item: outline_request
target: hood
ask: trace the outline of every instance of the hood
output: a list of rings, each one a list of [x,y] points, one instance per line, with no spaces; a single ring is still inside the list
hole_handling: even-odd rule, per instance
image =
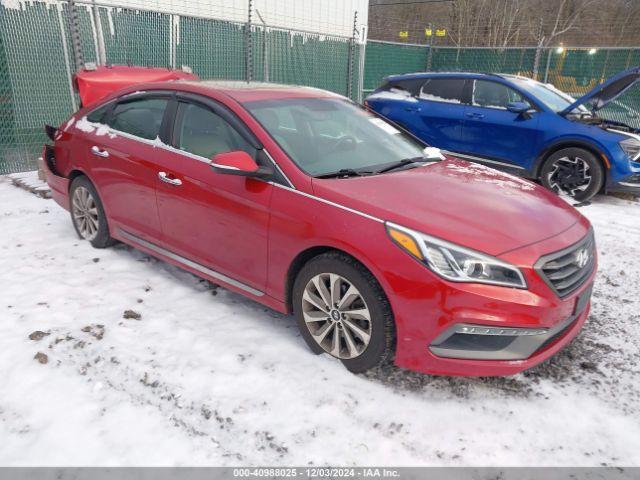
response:
[[[198,80],[197,76],[186,71],[174,70],[163,68],[127,66],[96,66],[92,65],[79,70],[74,77],[75,87],[79,94],[82,106],[90,106],[115,91],[132,85],[152,82],[184,79],[189,80]]]
[[[444,161],[398,172],[371,176],[336,179],[314,179],[313,186],[315,195],[385,220],[494,256],[555,236],[574,225],[580,218],[580,214],[563,200],[544,188],[522,179],[484,166],[450,158]]]
[[[590,106],[592,111],[597,111],[605,106],[610,102],[616,99],[640,80],[640,67],[635,67],[618,74],[610,78],[581,97],[560,113],[560,115],[565,115],[581,105]]]

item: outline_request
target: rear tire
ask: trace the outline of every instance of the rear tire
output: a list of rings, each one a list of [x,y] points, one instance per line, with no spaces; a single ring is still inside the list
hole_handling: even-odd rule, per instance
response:
[[[72,222],[79,237],[89,241],[96,248],[105,248],[112,245],[116,242],[110,235],[107,221],[102,202],[95,188],[89,179],[85,176],[77,176],[72,182],[69,190],[70,204],[70,210]]]
[[[354,259],[338,252],[330,252],[315,257],[303,266],[296,278],[293,288],[293,309],[300,332],[310,349],[316,354],[327,353],[341,360],[347,369],[354,373],[360,373],[380,365],[390,360],[393,355],[395,339],[395,323],[389,302],[384,292],[372,274],[361,264]]]
[[[545,162],[541,171],[540,178],[542,185],[560,195],[567,195],[580,203],[590,199],[600,191],[604,182],[604,169],[601,163],[593,153],[580,148],[565,148],[551,154]]]

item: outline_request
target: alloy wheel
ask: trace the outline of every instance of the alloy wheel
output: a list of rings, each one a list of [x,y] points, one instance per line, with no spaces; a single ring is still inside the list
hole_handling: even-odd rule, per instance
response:
[[[302,311],[305,323],[315,342],[326,352],[339,359],[351,359],[357,357],[363,353],[369,344],[371,337],[372,325],[370,312],[362,295],[356,287],[342,276],[332,273],[323,273],[312,277],[305,287],[302,299]]]
[[[72,212],[74,221],[81,236],[85,239],[90,241],[95,239],[98,233],[99,223],[98,211],[96,203],[90,191],[82,185],[74,190],[72,201]]]
[[[551,170],[548,174],[548,183],[555,192],[562,195],[567,195],[572,197],[586,190],[590,185],[592,178],[589,164],[584,160],[579,157],[570,158],[568,157],[562,157],[555,161]]]

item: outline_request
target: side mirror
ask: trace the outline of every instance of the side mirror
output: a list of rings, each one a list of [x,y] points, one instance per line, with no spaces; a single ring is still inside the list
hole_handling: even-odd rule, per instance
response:
[[[507,110],[514,113],[521,114],[528,112],[531,108],[532,108],[530,104],[526,102],[511,102],[506,105]]]
[[[265,178],[271,176],[274,172],[272,168],[258,165],[250,155],[244,151],[232,151],[216,154],[211,161],[211,167],[216,173],[243,176],[257,178]]]

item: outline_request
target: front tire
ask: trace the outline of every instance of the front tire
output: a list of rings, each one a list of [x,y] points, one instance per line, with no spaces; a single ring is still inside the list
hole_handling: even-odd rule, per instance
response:
[[[389,361],[392,357],[395,338],[395,325],[390,305],[381,287],[371,273],[361,264],[354,259],[338,252],[330,252],[318,256],[306,263],[297,276],[293,288],[293,309],[300,332],[311,350],[316,354],[327,353],[341,360],[347,369],[354,373],[360,373]]]
[[[105,248],[112,245],[116,242],[110,235],[106,218],[101,200],[95,188],[89,179],[85,176],[78,176],[72,182],[70,188],[70,211],[73,225],[78,235],[82,238],[89,241],[94,248]]]
[[[604,170],[602,164],[592,152],[579,148],[565,148],[551,154],[545,162],[542,169],[540,177],[542,185],[560,195],[569,196],[580,203],[588,200],[598,193],[602,187],[604,180]]]

